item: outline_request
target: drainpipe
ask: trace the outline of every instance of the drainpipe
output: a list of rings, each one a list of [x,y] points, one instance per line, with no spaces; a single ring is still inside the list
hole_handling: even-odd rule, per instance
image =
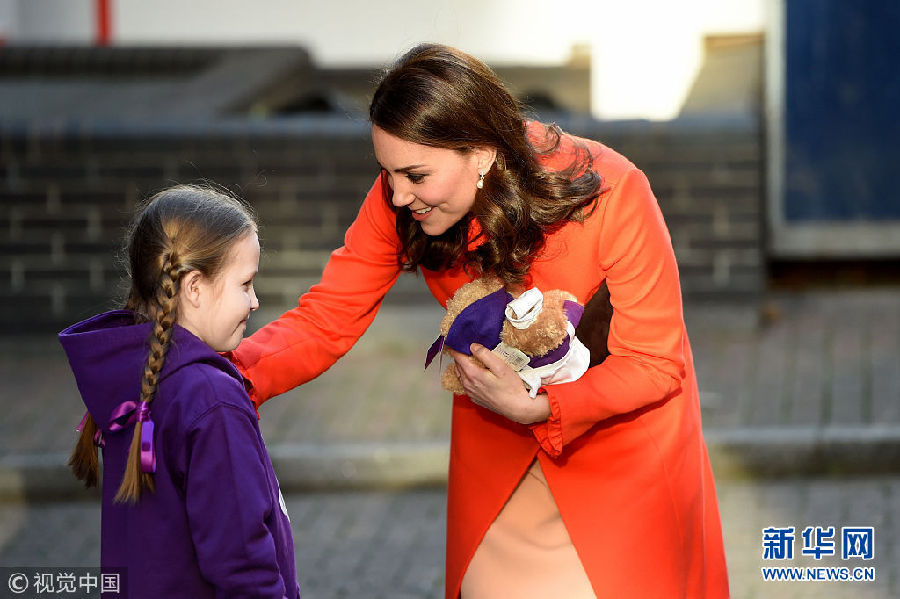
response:
[[[96,0],[95,4],[96,30],[95,44],[99,46],[106,46],[110,45],[111,39],[111,10],[112,0]]]

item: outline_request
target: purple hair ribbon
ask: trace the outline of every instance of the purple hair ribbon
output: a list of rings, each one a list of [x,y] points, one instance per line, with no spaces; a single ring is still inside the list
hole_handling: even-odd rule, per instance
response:
[[[156,473],[156,456],[153,438],[154,426],[151,416],[149,402],[125,401],[114,409],[111,415],[109,428],[111,432],[118,431],[138,422],[142,422],[141,443],[141,449],[140,454],[142,471],[146,473]]]

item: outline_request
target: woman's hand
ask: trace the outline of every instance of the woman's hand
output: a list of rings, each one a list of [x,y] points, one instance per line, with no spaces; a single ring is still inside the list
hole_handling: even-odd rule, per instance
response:
[[[455,368],[462,385],[470,399],[475,403],[518,423],[529,424],[546,420],[550,415],[549,401],[547,395],[542,393],[532,400],[519,376],[504,360],[480,344],[473,343],[470,347],[472,354],[488,368],[483,368],[474,362],[470,356],[451,350],[451,354],[455,361]]]

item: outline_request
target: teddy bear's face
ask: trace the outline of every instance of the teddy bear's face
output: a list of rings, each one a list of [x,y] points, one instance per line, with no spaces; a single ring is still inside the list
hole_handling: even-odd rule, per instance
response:
[[[530,357],[543,356],[563,343],[567,334],[567,325],[569,321],[565,307],[565,301],[577,303],[576,297],[564,291],[552,290],[542,294],[542,305],[535,319],[525,328],[518,328],[508,317],[505,321],[501,334],[501,341],[521,351]]]
[[[560,347],[567,338],[570,316],[567,312],[566,301],[578,306],[575,297],[566,292],[555,290],[535,294],[542,306],[533,304],[524,307],[523,312],[533,308],[534,318],[516,318],[516,312],[509,309],[511,293],[497,294],[505,288],[501,280],[490,277],[482,277],[462,286],[447,303],[447,312],[441,322],[441,334],[445,341],[443,351],[449,354],[449,347],[469,355],[469,343],[478,342],[492,350],[501,343],[518,355],[524,354],[525,359],[541,357]],[[451,363],[442,374],[442,387],[455,393],[465,393],[456,373],[455,365]],[[510,351],[497,352],[511,364]],[[479,305],[464,314],[465,309],[480,301]],[[524,365],[518,364],[517,370]],[[462,313],[462,319],[456,323]]]

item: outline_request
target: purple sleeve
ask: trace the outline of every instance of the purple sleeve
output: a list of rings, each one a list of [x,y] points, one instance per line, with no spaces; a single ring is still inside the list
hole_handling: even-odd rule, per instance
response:
[[[255,426],[249,415],[238,408],[227,404],[218,404],[205,413],[191,428],[188,441],[189,460],[186,487],[186,504],[191,533],[202,575],[217,589],[217,597],[285,597],[285,584],[279,570],[275,542],[266,523],[273,510],[281,509],[273,499],[273,481],[269,480],[265,450]]]

